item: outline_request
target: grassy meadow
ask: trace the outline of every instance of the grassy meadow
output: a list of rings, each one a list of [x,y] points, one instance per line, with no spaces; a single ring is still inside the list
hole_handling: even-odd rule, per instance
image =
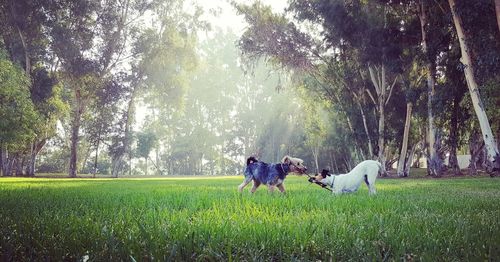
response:
[[[243,177],[119,179],[0,178],[0,254],[3,261],[114,261],[187,260],[216,261],[314,261],[318,260],[385,261],[399,260],[436,261],[500,261],[500,178],[419,179],[378,179],[377,184],[378,196],[369,197],[365,185],[355,194],[333,197],[325,190],[308,183],[306,177],[290,176],[286,182],[288,194],[270,193],[262,186],[253,196],[248,192],[249,186],[242,195],[235,190]]]

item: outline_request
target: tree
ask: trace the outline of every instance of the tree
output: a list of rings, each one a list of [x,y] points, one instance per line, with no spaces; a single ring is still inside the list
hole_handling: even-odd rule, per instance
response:
[[[107,80],[102,89],[96,91],[96,97],[89,106],[91,114],[86,117],[90,118],[86,122],[85,128],[89,141],[95,152],[94,164],[92,173],[96,176],[99,156],[99,150],[103,143],[109,142],[108,138],[113,132],[118,121],[115,119],[116,113],[120,111],[120,107],[119,103],[123,101],[127,88],[123,83],[125,82],[121,78],[126,77],[125,73],[114,75],[114,79]]]
[[[77,155],[80,138],[80,132],[82,117],[89,104],[95,97],[96,92],[101,89],[113,70],[123,58],[122,55],[127,47],[127,38],[134,26],[133,22],[149,8],[149,3],[143,0],[128,1],[97,2],[88,0],[75,2],[66,0],[59,0],[51,3],[48,9],[50,35],[52,39],[52,47],[56,56],[60,62],[62,74],[65,85],[71,89],[73,94],[71,120],[71,154],[69,168],[69,177],[75,177],[77,172]]]
[[[112,156],[112,172],[115,177],[122,172],[125,165],[125,156],[128,155],[130,164],[132,156],[131,152],[132,130],[137,101],[143,97],[148,105],[152,106],[157,114],[166,118],[171,118],[176,106],[180,106],[187,87],[186,74],[192,71],[196,66],[196,57],[194,52],[196,43],[196,30],[205,26],[199,19],[200,13],[196,7],[194,13],[188,13],[183,10],[183,0],[170,0],[168,1],[154,1],[147,7],[153,15],[151,25],[138,28],[132,44],[132,50],[131,73],[127,79],[127,84],[130,88],[125,97],[126,107],[122,113],[121,126],[114,138],[113,148],[110,152]],[[157,116],[153,121],[161,123],[162,119]]]
[[[137,145],[137,155],[144,158],[146,163],[145,169],[145,173],[147,176],[148,172],[148,167],[147,162],[151,151],[157,142],[157,138],[154,133],[148,132],[141,132],[137,134],[138,147]]]
[[[3,176],[11,176],[13,167],[19,161],[18,156],[23,149],[25,145],[35,137],[34,124],[38,117],[33,104],[30,98],[29,87],[30,82],[28,78],[21,68],[17,67],[5,57],[3,50],[0,50],[0,142],[0,166]],[[9,152],[16,152],[10,156]]]
[[[20,176],[24,173],[23,166],[26,165],[26,175],[31,176],[35,175],[35,166],[37,155],[50,137],[54,135],[56,120],[66,111],[64,103],[61,99],[61,89],[54,73],[49,71],[48,67],[51,63],[48,58],[51,54],[48,50],[48,37],[43,27],[47,24],[47,17],[44,9],[49,3],[45,1],[15,1],[7,0],[0,3],[0,16],[2,33],[1,34],[11,61],[21,66],[30,80],[29,84],[30,96],[38,116],[37,120],[33,127],[35,134],[34,138],[25,145],[25,148],[17,152],[17,172]]]
[[[438,49],[432,45],[432,40],[436,41],[435,38],[431,39],[429,32],[429,27],[436,26],[430,22],[428,1],[424,0],[420,0],[418,8],[418,15],[420,20],[422,41],[422,51],[425,57],[425,65],[427,76],[428,118],[428,126],[427,137],[428,151],[427,158],[429,175],[436,176],[441,176],[443,170],[443,163],[437,153],[437,143],[436,138],[437,132],[435,128],[433,108],[433,103],[436,91],[435,90],[436,85],[435,81],[436,69],[436,59],[437,55],[436,52]]]
[[[492,131],[479,91],[479,87],[476,80],[474,66],[472,59],[471,50],[468,41],[471,41],[463,27],[462,18],[458,12],[455,0],[448,0],[449,3],[461,50],[461,61],[464,67],[465,76],[476,115],[480,124],[481,130],[487,153],[487,158],[489,162],[489,170],[495,169],[500,162],[500,157],[498,147],[495,141]]]

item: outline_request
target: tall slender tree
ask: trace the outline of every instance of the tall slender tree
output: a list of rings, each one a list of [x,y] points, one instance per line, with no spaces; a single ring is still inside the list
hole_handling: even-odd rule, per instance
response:
[[[472,59],[471,50],[469,42],[471,40],[464,29],[462,20],[455,0],[448,0],[450,7],[461,50],[461,62],[464,66],[464,72],[475,113],[478,119],[487,154],[487,158],[489,162],[489,169],[497,168],[500,163],[500,157],[498,147],[495,140],[482,99],[479,92],[479,86],[476,79],[473,60]]]

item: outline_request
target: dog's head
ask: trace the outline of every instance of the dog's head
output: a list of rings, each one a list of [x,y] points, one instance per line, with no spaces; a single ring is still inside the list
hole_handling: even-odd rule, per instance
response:
[[[320,182],[324,179],[329,176],[331,176],[330,171],[327,169],[323,169],[322,172],[317,174],[314,178],[315,180]]]
[[[291,157],[289,156],[285,156],[282,160],[281,162],[287,164],[289,164],[290,169],[290,173],[291,172],[302,174],[305,174],[306,170],[307,172],[307,167],[303,164],[304,162],[302,159],[298,158]]]

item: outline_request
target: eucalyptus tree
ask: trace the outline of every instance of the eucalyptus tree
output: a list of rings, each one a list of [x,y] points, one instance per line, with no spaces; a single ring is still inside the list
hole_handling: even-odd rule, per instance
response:
[[[111,151],[113,162],[113,173],[115,177],[122,171],[125,164],[124,157],[128,154],[131,160],[131,150],[132,130],[134,125],[137,103],[142,99],[145,107],[152,108],[154,116],[148,126],[155,126],[159,141],[158,145],[168,144],[171,134],[175,132],[175,126],[171,123],[176,119],[178,112],[183,106],[183,99],[189,86],[188,78],[197,65],[197,60],[195,49],[197,42],[197,31],[206,27],[205,23],[200,20],[201,11],[197,8],[191,13],[185,11],[185,1],[179,0],[158,1],[152,1],[150,8],[151,20],[137,30],[132,46],[131,74],[127,81],[130,89],[126,98],[126,105],[123,116],[120,132],[118,132]],[[161,148],[155,148],[159,159]],[[170,129],[162,131],[162,127]]]
[[[103,88],[96,91],[96,97],[90,102],[88,112],[85,116],[84,130],[91,147],[95,152],[93,169],[92,172],[95,176],[97,172],[98,162],[100,149],[105,145],[109,145],[111,141],[109,139],[113,134],[116,128],[117,120],[116,115],[120,110],[120,105],[123,101],[128,89],[125,85],[122,78],[127,77],[125,73],[117,74],[103,84]]]
[[[338,55],[336,51],[346,49],[355,50],[362,67],[355,71],[363,70],[372,83],[372,91],[368,92],[370,98],[377,110],[378,122],[378,148],[376,152],[380,161],[385,164],[385,109],[397,84],[398,66],[398,57],[402,49],[398,44],[401,37],[397,30],[400,26],[399,21],[389,14],[389,8],[388,4],[374,2],[312,1],[291,1],[289,10],[297,20],[306,23],[306,28],[320,28],[320,32],[315,34],[307,34],[298,29],[297,25],[289,21],[283,16],[273,15],[270,10],[257,3],[250,7],[238,6],[240,13],[245,14],[247,21],[252,25],[243,36],[240,45],[245,53],[250,57],[266,56],[286,67],[304,71],[323,81],[327,90],[329,85],[346,86],[345,79],[334,70],[321,70],[321,64],[331,65],[336,63],[342,57],[342,50]],[[340,99],[333,97],[333,101],[342,104]],[[325,90],[327,94],[332,92]]]
[[[428,101],[427,105],[428,115],[428,129],[427,134],[428,152],[427,156],[428,162],[428,174],[434,176],[440,176],[443,171],[443,162],[438,155],[437,150],[438,150],[437,145],[438,141],[436,141],[437,132],[435,128],[435,124],[433,108],[433,102],[436,92],[435,87],[436,89],[436,64],[437,54],[440,50],[436,46],[436,42],[440,41],[440,37],[431,35],[431,29],[437,27],[435,21],[441,17],[443,17],[431,12],[437,8],[431,8],[431,1],[424,0],[420,0],[417,4],[418,15],[421,27],[421,39],[422,51],[424,55],[425,65],[427,77],[427,93]]]
[[[26,145],[35,137],[35,131],[33,127],[36,122],[38,115],[30,98],[29,85],[29,79],[22,69],[11,62],[6,56],[5,52],[0,49],[0,147],[1,152],[0,157],[0,166],[3,176],[10,176],[16,160],[18,160],[16,154],[24,149]],[[8,155],[10,151],[15,152],[13,157]]]
[[[17,153],[17,173],[33,176],[35,172],[36,157],[45,144],[47,140],[55,134],[56,121],[65,111],[65,105],[61,98],[61,85],[58,85],[57,75],[49,69],[51,65],[50,57],[49,38],[45,29],[48,23],[46,10],[50,3],[49,1],[26,1],[22,0],[16,1],[7,0],[0,2],[0,25],[2,38],[11,61],[22,67],[29,80],[27,84],[30,91],[30,97],[38,115],[36,123],[32,123],[35,136],[23,146]],[[25,164],[26,171],[22,172]]]
[[[409,177],[410,167],[417,144],[415,141],[409,153],[408,148],[410,142],[411,122],[413,116],[414,107],[417,103],[422,93],[423,80],[426,72],[418,65],[418,61],[414,61],[409,68],[407,68],[405,73],[406,77],[401,80],[403,88],[403,92],[405,93],[406,107],[406,114],[404,126],[403,137],[398,163],[397,170],[396,172],[399,177]]]
[[[238,128],[234,123],[235,115],[239,114],[238,101],[240,94],[238,88],[244,78],[243,73],[238,65],[238,53],[234,43],[237,38],[233,31],[224,32],[220,29],[216,28],[213,36],[200,43],[198,50],[199,58],[199,68],[193,73],[189,93],[185,103],[190,107],[190,114],[196,116],[191,123],[195,126],[195,134],[206,134],[209,139],[205,141],[199,141],[201,150],[197,150],[199,161],[208,161],[216,171],[225,174],[234,172],[234,163],[235,154],[231,146],[235,141],[234,130]]]
[[[139,132],[137,135],[138,144],[137,149],[137,155],[140,157],[144,158],[146,164],[145,165],[145,173],[147,176],[148,172],[148,159],[151,151],[157,142],[157,138],[155,134],[151,132],[145,131],[147,132]]]
[[[59,1],[51,1],[48,7],[48,31],[50,32],[51,46],[55,55],[60,63],[60,72],[65,85],[72,91],[71,112],[71,154],[69,166],[69,177],[75,177],[77,172],[77,155],[80,138],[80,132],[82,117],[91,101],[95,98],[96,92],[101,89],[106,81],[123,58],[127,44],[129,32],[134,28],[134,21],[149,8],[149,1],[137,0],[95,1],[88,0],[80,1],[57,0]]]
[[[469,92],[479,124],[487,153],[488,165],[488,170],[494,170],[499,168],[500,162],[500,155],[494,134],[493,134],[483,101],[479,93],[480,89],[478,82],[478,67],[479,61],[487,65],[491,71],[498,73],[498,63],[500,55],[498,51],[500,35],[496,29],[491,30],[494,23],[494,16],[484,16],[482,11],[494,11],[494,7],[491,1],[478,1],[475,6],[479,9],[472,9],[462,1],[448,0],[461,51],[461,62],[463,65],[464,72]],[[473,49],[480,53],[487,53],[489,57],[483,59],[485,60],[474,61]],[[483,33],[482,35],[477,35],[473,38],[472,30],[465,28],[466,24],[474,28]],[[494,48],[492,52],[485,51],[489,45]],[[479,25],[478,21],[484,22]]]

